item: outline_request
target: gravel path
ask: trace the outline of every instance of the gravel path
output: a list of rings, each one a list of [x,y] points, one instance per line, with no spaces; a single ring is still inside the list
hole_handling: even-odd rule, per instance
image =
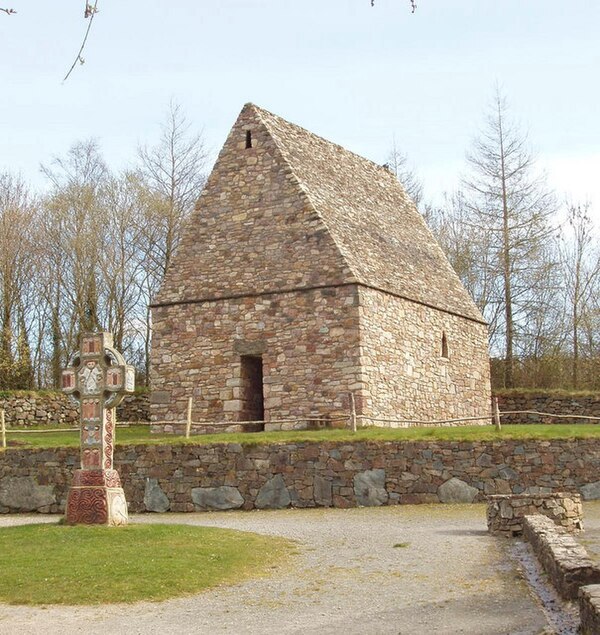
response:
[[[427,505],[341,510],[294,510],[259,512],[147,515],[133,516],[132,522],[166,522],[218,526],[288,537],[298,541],[300,554],[287,566],[272,570],[272,576],[230,587],[218,588],[195,596],[158,603],[123,604],[98,607],[71,607],[53,606],[42,608],[0,605],[0,633],[122,634],[185,633],[286,635],[371,634],[418,635],[441,634],[500,635],[537,634],[543,631],[547,621],[506,555],[506,544],[487,535],[484,506],[431,506]],[[6,516],[0,519],[0,526],[25,522],[53,521],[57,518]]]

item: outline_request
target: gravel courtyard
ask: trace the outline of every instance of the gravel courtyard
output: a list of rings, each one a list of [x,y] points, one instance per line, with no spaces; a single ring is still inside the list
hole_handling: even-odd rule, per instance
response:
[[[186,523],[225,527],[288,537],[298,541],[298,554],[287,566],[274,569],[271,576],[230,587],[218,588],[199,595],[158,603],[123,604],[98,607],[29,607],[0,605],[0,633],[69,633],[136,634],[163,633],[250,634],[369,634],[422,635],[430,634],[513,635],[546,633],[546,618],[517,571],[513,561],[507,558],[507,541],[493,539],[486,533],[484,505],[434,506],[419,505],[341,510],[326,509],[133,516],[132,522]],[[0,526],[25,522],[57,521],[57,517],[29,516],[3,516]],[[598,533],[600,515],[597,506],[585,510],[593,512],[590,540]]]

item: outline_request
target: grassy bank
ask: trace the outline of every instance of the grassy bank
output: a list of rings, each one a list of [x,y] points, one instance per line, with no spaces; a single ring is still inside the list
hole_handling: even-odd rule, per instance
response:
[[[293,550],[293,543],[280,538],[224,529],[178,525],[133,525],[115,528],[95,526],[67,526],[43,524],[4,528],[0,529],[0,601],[16,604],[94,604],[148,600],[156,601],[199,592],[222,583],[236,583],[247,578],[263,575],[283,561]]]
[[[246,445],[254,445],[274,443],[337,441],[341,442],[364,441],[425,441],[429,440],[470,441],[516,440],[537,439],[541,440],[558,439],[593,438],[600,437],[600,425],[584,424],[572,425],[557,424],[553,425],[505,425],[499,433],[493,426],[474,426],[435,428],[388,429],[382,428],[365,428],[353,433],[349,430],[331,430],[255,433],[243,433],[196,435],[189,439],[180,436],[168,435],[152,435],[148,426],[132,426],[117,429],[117,445],[152,444],[185,444],[238,443]],[[26,434],[8,431],[7,436],[9,447],[32,448],[78,447],[79,443],[79,435],[78,431],[48,433],[39,431]]]

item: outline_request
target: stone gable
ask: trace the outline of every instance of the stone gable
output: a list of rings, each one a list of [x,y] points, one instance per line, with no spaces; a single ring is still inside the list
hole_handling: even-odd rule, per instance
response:
[[[336,285],[355,281],[349,267],[322,219],[305,194],[255,107],[246,106],[232,129],[187,226],[180,247],[166,276],[156,300],[157,304],[213,299]],[[251,148],[245,148],[247,131],[251,133]]]

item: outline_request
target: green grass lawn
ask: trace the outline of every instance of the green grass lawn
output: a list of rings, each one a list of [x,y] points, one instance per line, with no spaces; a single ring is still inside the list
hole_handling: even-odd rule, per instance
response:
[[[523,439],[559,439],[600,437],[600,425],[586,424],[569,425],[564,424],[552,425],[504,425],[500,433],[492,426],[474,426],[396,429],[376,428],[363,428],[354,433],[349,430],[332,430],[254,433],[228,433],[193,436],[189,439],[173,435],[152,435],[148,426],[136,425],[125,428],[118,428],[116,435],[117,445],[146,444],[196,444],[219,443],[239,443],[247,445],[309,441],[337,441],[348,442],[360,440],[387,441],[449,440],[460,441]],[[16,432],[7,432],[8,447],[37,447],[42,448],[65,447],[75,447],[79,445],[79,432],[65,432],[20,434]]]
[[[46,426],[39,429],[45,431],[36,433],[35,431],[23,433],[7,431],[7,443],[9,447],[35,447],[44,448],[67,447],[75,447],[79,446],[80,432],[76,430],[60,432],[65,426],[58,427],[59,431],[45,432],[52,427]],[[118,427],[116,431],[117,444],[133,444],[148,443],[157,439],[157,435],[150,435],[150,427],[146,425],[133,425],[129,427]],[[169,437],[160,435],[162,442]],[[27,430],[34,430],[32,427]]]
[[[198,592],[223,583],[234,583],[252,577],[264,575],[285,561],[294,551],[293,543],[285,539],[225,529],[179,525],[129,525],[125,527],[75,526],[39,524],[5,528],[0,529],[0,601],[15,604],[93,604],[147,600],[155,601]]]

